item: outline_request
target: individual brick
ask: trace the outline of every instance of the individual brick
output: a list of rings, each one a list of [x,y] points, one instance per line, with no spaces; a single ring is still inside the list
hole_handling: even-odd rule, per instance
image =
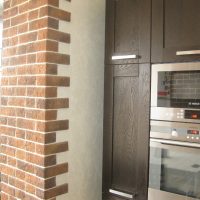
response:
[[[26,152],[26,160],[27,162],[41,166],[48,167],[46,166],[51,166],[56,164],[56,155],[46,156],[46,157],[33,154],[29,152]]]
[[[38,18],[39,14],[39,8],[38,10],[34,10],[29,12],[28,15],[28,20],[30,20],[30,21]]]
[[[37,85],[55,86],[69,86],[70,84],[70,79],[69,77],[53,76],[37,76]]]
[[[1,174],[1,181],[5,183],[8,183],[9,179],[9,176],[4,174]]]
[[[17,121],[17,127],[20,128],[31,130],[34,130],[35,128],[35,121],[31,120],[23,119],[22,118],[18,118]]]
[[[53,197],[61,195],[67,192],[68,192],[68,184],[64,184],[59,186],[58,186],[54,188],[44,191],[39,189],[36,190],[36,195],[40,198],[44,199],[48,199]]]
[[[16,157],[15,156],[16,149],[6,146],[2,145],[1,148],[1,153],[12,157]]]
[[[40,177],[46,178],[53,177],[58,175],[63,174],[68,172],[68,163],[63,163],[58,165],[50,167],[49,167],[45,169],[41,168],[38,168],[36,171],[36,175]]]
[[[68,142],[59,142],[61,143],[48,144],[44,146],[45,145],[36,145],[36,153],[43,155],[49,155],[58,153],[67,151],[68,149]]]
[[[32,33],[27,33],[19,36],[19,42],[20,44],[29,42],[34,41],[38,40],[37,39],[37,32],[30,32]]]
[[[4,164],[1,164],[1,173],[4,174],[8,175],[9,176],[15,176],[15,169],[9,166],[5,166]]]
[[[25,160],[26,158],[26,152],[22,150],[17,149],[16,152],[16,158],[21,160]]]
[[[27,192],[34,195],[36,191],[36,188],[33,186],[27,183],[26,186],[26,192]]]
[[[37,62],[40,63],[46,62],[50,63],[59,64],[64,64],[69,65],[70,63],[70,56],[65,54],[56,53],[52,52],[43,53],[45,52],[41,53],[38,53],[37,56]]]
[[[8,195],[15,196],[15,190],[12,186],[11,188],[10,186],[3,183],[1,183],[1,191],[2,191],[8,194]]]
[[[53,109],[68,108],[69,106],[69,99],[65,98],[57,98],[55,99],[37,99],[36,102],[36,106],[37,108],[46,109]]]
[[[11,24],[10,25],[11,20],[9,19],[5,20],[3,22],[3,27],[5,28],[9,28]]]
[[[46,0],[40,1],[30,0],[29,3],[29,8],[32,9],[40,7],[44,5],[51,5],[57,7],[59,6],[59,0]]]
[[[29,31],[37,30],[47,27],[45,28],[49,27],[48,28],[58,29],[58,24],[59,26],[58,20],[53,18],[47,17],[48,18],[43,18],[32,21],[29,24]]]
[[[25,139],[25,132],[26,131],[17,129],[16,132],[16,137],[18,138]]]
[[[15,158],[9,157],[7,159],[7,164],[11,166],[14,166],[15,167],[17,162]]]
[[[32,97],[56,97],[57,95],[57,88],[55,87],[31,87],[27,88],[27,96]]]
[[[38,38],[39,40],[46,39],[46,38],[54,40],[65,43],[70,43],[70,35],[69,33],[65,33],[57,30],[49,29],[42,29],[44,30],[40,30],[38,33]]]
[[[39,17],[49,16],[52,17],[57,18],[57,19],[69,22],[71,19],[71,14],[68,12],[54,7],[48,6],[40,8],[39,15]]]
[[[17,26],[15,25],[21,24],[27,21],[28,17],[28,14],[26,13],[24,14],[22,14],[12,18],[11,21],[11,26]]]
[[[21,13],[27,12],[29,9],[29,2],[28,1],[25,3],[18,6],[18,12]],[[23,1],[25,2],[25,0]]]
[[[24,191],[16,189],[15,190],[15,194],[16,200],[20,199],[24,199],[28,196],[27,195]],[[34,200],[36,200],[35,198]]]
[[[68,120],[58,120],[54,121],[48,121],[44,122],[38,121],[36,124],[36,130],[42,132],[49,132],[63,130],[67,130],[69,126],[68,124],[69,124]]]
[[[27,1],[28,0],[14,0],[16,1],[11,1],[10,5],[12,6],[10,7],[14,7]]]
[[[57,111],[55,110],[33,110],[29,109],[27,110],[26,111],[26,118],[40,120],[56,120],[57,116]]]
[[[18,26],[18,34],[20,34],[28,32],[28,22],[23,24],[22,24]]]
[[[56,141],[56,134],[55,132],[49,133],[45,133],[45,134],[32,131],[26,131],[26,139],[31,141],[39,143],[44,144],[52,143]]]
[[[9,9],[7,9],[3,11],[3,19],[11,18],[12,17],[17,15],[18,13],[18,7],[12,7]]]
[[[17,168],[23,171],[31,173],[35,173],[34,172],[35,169],[33,164],[24,162],[19,160],[17,162]],[[27,177],[27,174],[26,175]]]

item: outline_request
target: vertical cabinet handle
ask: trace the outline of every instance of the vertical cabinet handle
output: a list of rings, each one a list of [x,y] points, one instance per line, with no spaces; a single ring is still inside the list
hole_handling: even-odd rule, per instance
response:
[[[200,54],[200,50],[192,50],[188,51],[177,51],[176,54],[178,56],[191,55],[196,55]]]
[[[136,195],[137,194],[131,194],[119,191],[113,189],[109,189],[109,193],[113,194],[114,195],[115,195],[129,199],[133,199]]]
[[[134,54],[132,55],[120,55],[112,56],[112,60],[119,60],[132,59],[136,59],[137,57],[138,56]]]

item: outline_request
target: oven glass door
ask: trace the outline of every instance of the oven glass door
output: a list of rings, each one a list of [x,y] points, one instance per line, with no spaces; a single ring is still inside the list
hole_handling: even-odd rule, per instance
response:
[[[196,148],[176,146],[172,145],[168,145],[158,142],[151,142],[150,149],[150,160],[149,183],[149,188],[155,190],[153,191],[158,191],[158,195],[162,191],[167,194],[168,193],[184,196],[184,198],[179,198],[184,200],[187,196],[187,199],[200,199],[200,149]],[[164,197],[162,195],[163,199],[169,199]]]

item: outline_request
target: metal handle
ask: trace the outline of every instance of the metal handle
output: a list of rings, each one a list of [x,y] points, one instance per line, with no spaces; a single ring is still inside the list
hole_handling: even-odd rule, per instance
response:
[[[130,59],[136,59],[137,57],[138,56],[134,54],[132,55],[122,55],[112,56],[112,60],[117,60]]]
[[[123,197],[130,199],[134,199],[132,198],[136,196],[136,194],[134,194],[134,195],[126,193],[119,191],[111,189],[109,189],[109,191],[110,193],[118,196]]]
[[[151,138],[150,141],[154,142],[158,142],[164,144],[170,145],[174,145],[186,147],[193,147],[200,148],[200,144],[195,143],[183,142],[176,141],[170,140],[156,139]]]
[[[200,50],[190,50],[188,51],[178,51],[177,50],[176,55],[180,56],[189,55],[196,55],[200,54]]]

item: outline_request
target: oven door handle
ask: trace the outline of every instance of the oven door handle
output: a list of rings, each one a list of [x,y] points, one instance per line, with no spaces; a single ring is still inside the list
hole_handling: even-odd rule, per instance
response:
[[[196,143],[182,142],[170,140],[158,139],[151,138],[150,141],[153,142],[157,142],[162,144],[171,145],[177,146],[188,147],[200,148],[200,144]]]
[[[186,51],[177,51],[176,54],[178,56],[191,55],[199,55],[200,54],[200,50],[190,50]]]

